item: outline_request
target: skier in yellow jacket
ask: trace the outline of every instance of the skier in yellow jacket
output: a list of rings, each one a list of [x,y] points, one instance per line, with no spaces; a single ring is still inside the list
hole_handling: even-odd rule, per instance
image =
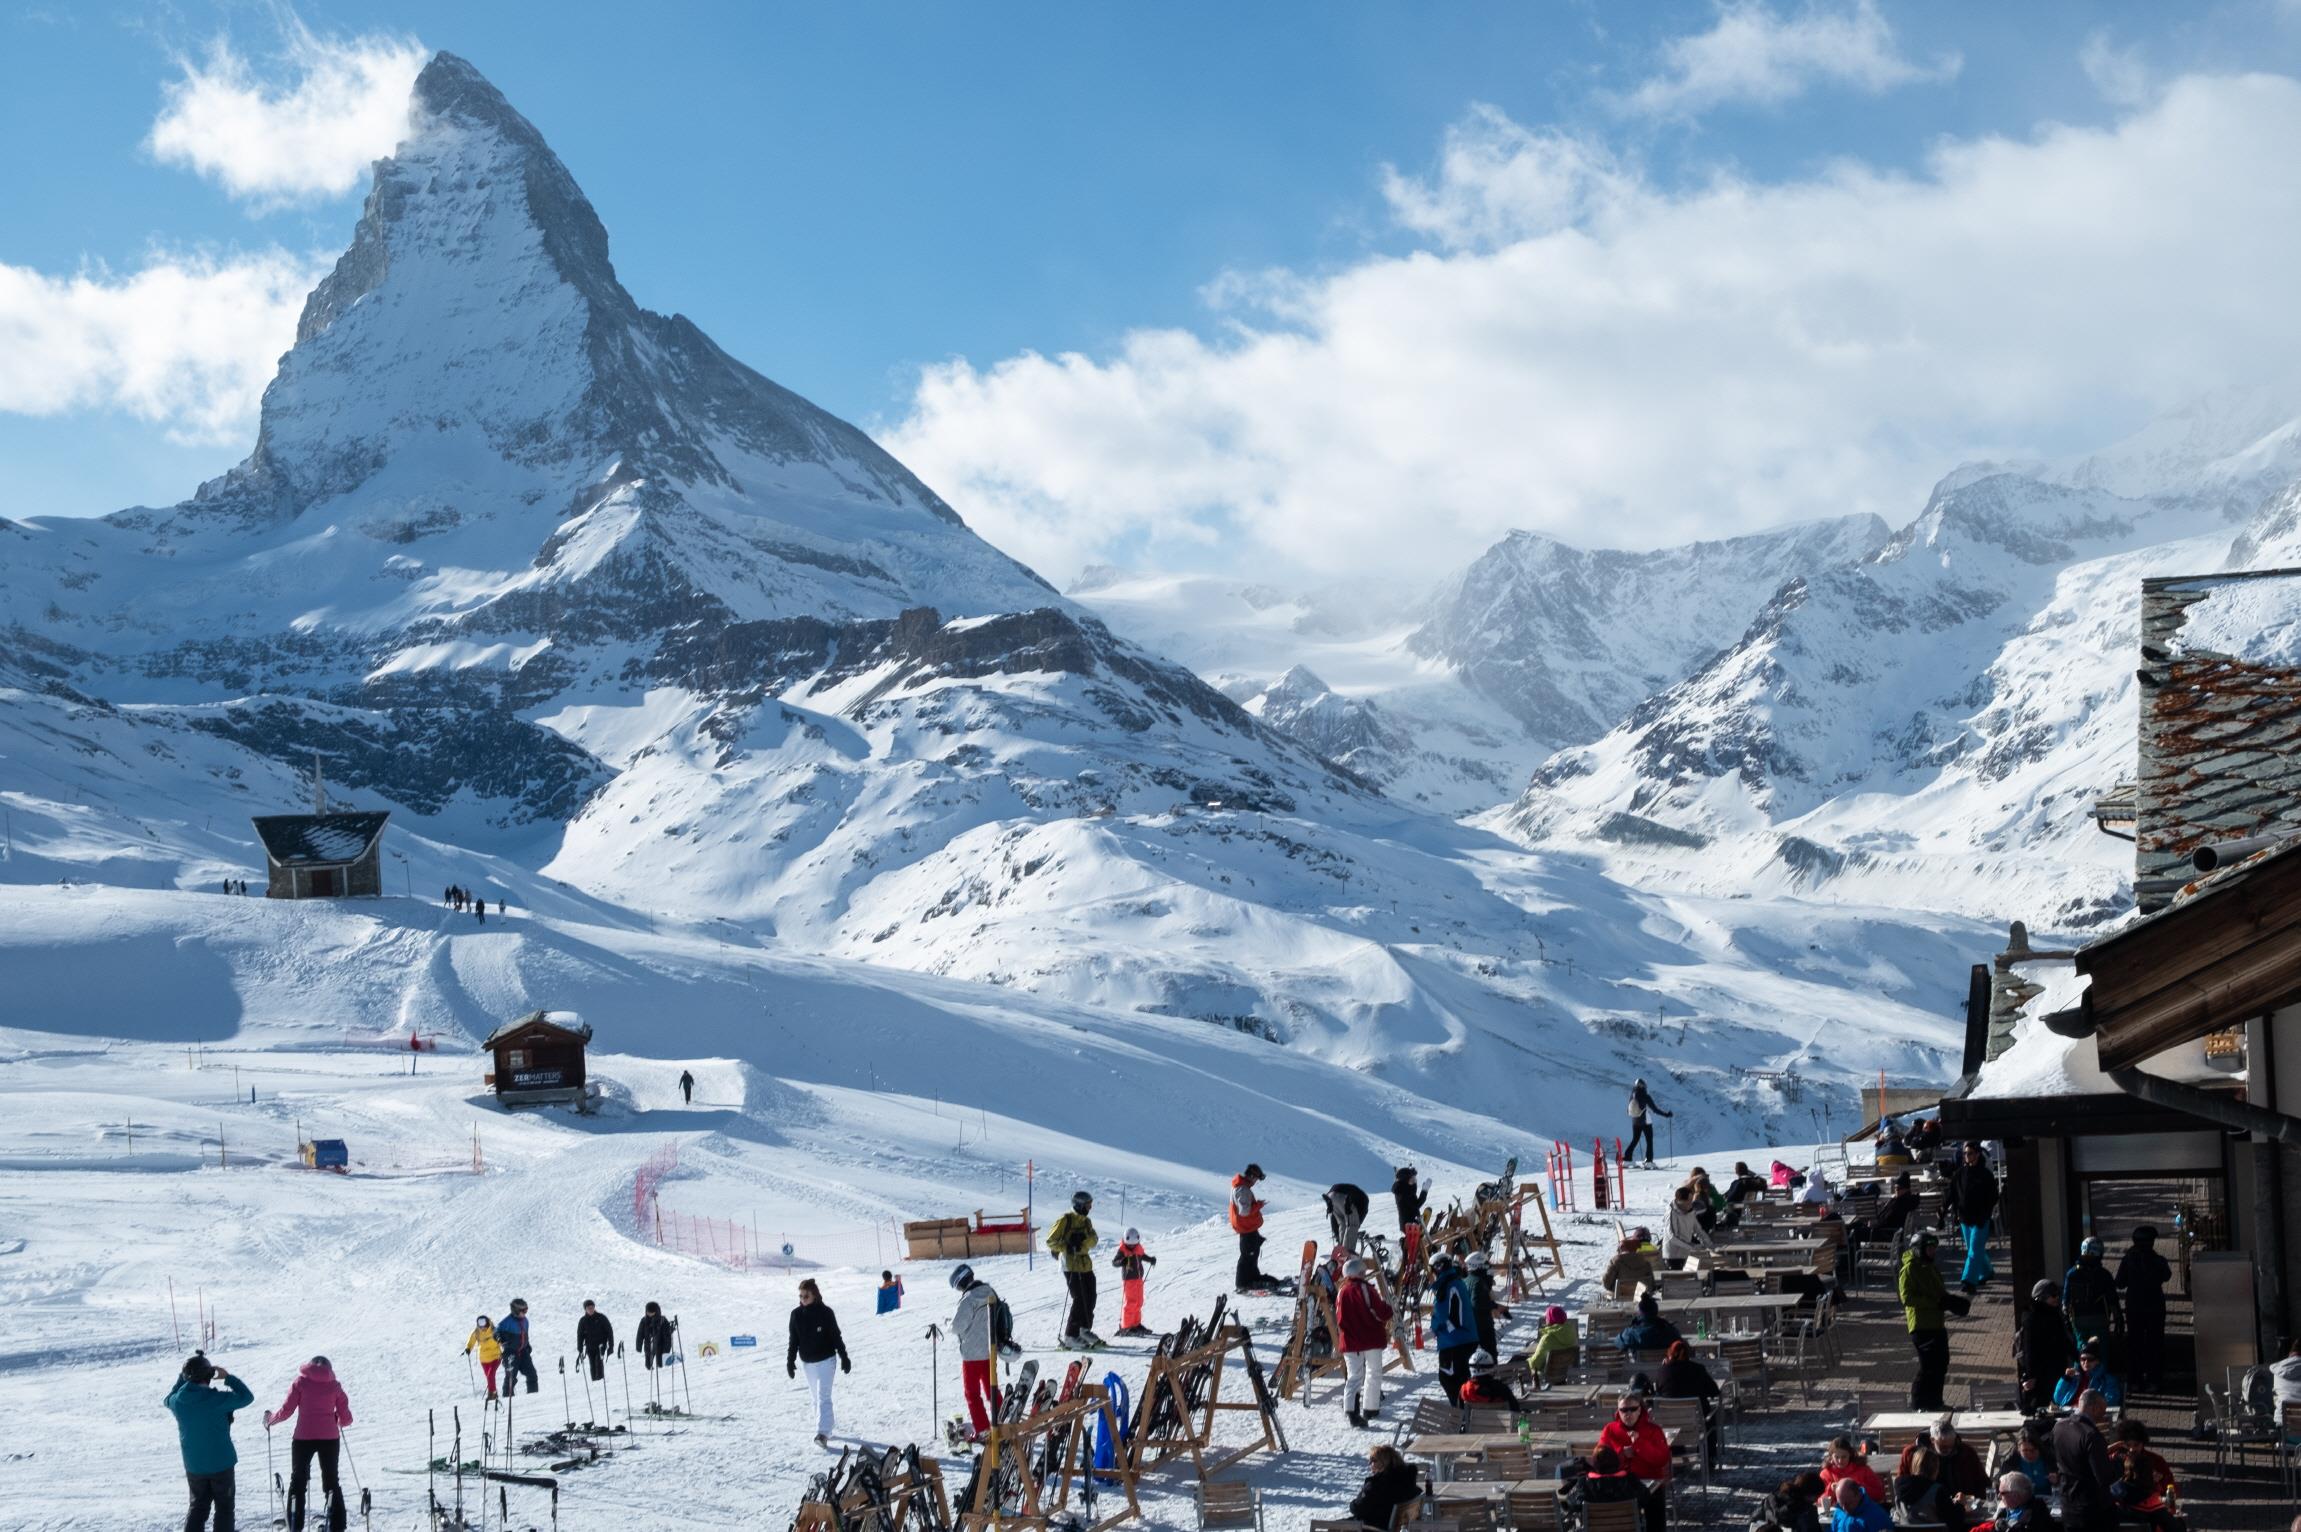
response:
[[[1099,1348],[1105,1344],[1092,1328],[1097,1295],[1097,1277],[1091,1253],[1099,1242],[1090,1215],[1093,1198],[1082,1189],[1072,1197],[1071,1210],[1059,1217],[1048,1233],[1047,1246],[1061,1260],[1069,1301],[1060,1344],[1075,1349]]]
[[[487,1384],[486,1399],[491,1402],[497,1399],[497,1374],[501,1359],[502,1351],[490,1319],[483,1315],[478,1317],[476,1326],[468,1338],[464,1351],[468,1356],[476,1350]]]

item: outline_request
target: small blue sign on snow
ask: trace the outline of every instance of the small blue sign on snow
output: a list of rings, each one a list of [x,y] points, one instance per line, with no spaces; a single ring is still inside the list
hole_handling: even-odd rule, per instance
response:
[[[730,1348],[754,1348],[758,1345],[756,1335],[747,1335],[739,1334],[730,1336],[729,1341]]]

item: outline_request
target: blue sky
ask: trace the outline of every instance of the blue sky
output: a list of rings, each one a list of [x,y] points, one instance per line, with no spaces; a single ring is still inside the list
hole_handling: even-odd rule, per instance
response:
[[[623,281],[647,306],[689,314],[734,354],[830,408],[882,431],[984,528],[1062,578],[1089,555],[1190,563],[1251,537],[1283,550],[1319,524],[1321,432],[1356,435],[1347,418],[1242,421],[1268,444],[1231,471],[1083,490],[1122,469],[1074,460],[1033,432],[1093,437],[1148,371],[1128,350],[1169,329],[1188,332],[1198,373],[1160,373],[1161,387],[1202,400],[1235,386],[1202,370],[1238,360],[1242,334],[1337,340],[1336,295],[1434,266],[1460,274],[1688,206],[1724,181],[1768,193],[1831,186],[1849,163],[1878,186],[1931,178],[1943,145],[2033,144],[2055,124],[2102,133],[2158,109],[2181,80],[2294,67],[2301,23],[2280,5],[1642,5],[787,5],[323,6],[16,4],[0,27],[0,193],[0,331],[53,339],[72,322],[40,309],[75,272],[104,287],[155,261],[323,260],[346,241],[361,194],[241,195],[147,145],[170,85],[227,38],[258,88],[290,89],[300,68],[284,37],[298,22],[332,45],[407,39],[469,57],[541,128],[605,217]],[[1651,540],[1840,509],[1891,508],[1931,457],[1972,449],[2053,450],[2115,434],[2170,400],[2145,389],[2099,391],[2073,369],[2058,405],[2013,398],[1993,414],[1876,404],[1872,418],[1822,428],[1907,445],[1885,470],[1833,472],[1800,487],[1786,459],[1653,482],[1586,471],[1519,507],[1496,483],[1527,478],[1510,413],[1403,464],[1336,573],[1382,558],[1382,519],[1413,519],[1410,485],[1436,484],[1457,550],[1510,523],[1596,538],[1628,511]],[[253,422],[197,401],[200,367],[154,394],[94,380],[65,397],[7,372],[45,366],[30,343],[0,362],[0,441],[20,513],[90,513],[178,496],[243,453]],[[1212,449],[1156,406],[1133,401],[1121,426],[1141,438],[1113,461],[1192,459]],[[1566,212],[1507,206],[1491,227],[1459,216],[1557,168],[1560,144],[1573,149]],[[941,397],[920,395],[920,370],[957,360]],[[1596,353],[1635,374],[1634,332]],[[2233,369],[2211,357],[2180,375],[2183,388]],[[1667,392],[1635,394],[1629,413],[1687,404]],[[1492,482],[1453,465],[1491,454]],[[1784,444],[1810,459],[1829,439]],[[1805,288],[1757,300],[1796,307]]]

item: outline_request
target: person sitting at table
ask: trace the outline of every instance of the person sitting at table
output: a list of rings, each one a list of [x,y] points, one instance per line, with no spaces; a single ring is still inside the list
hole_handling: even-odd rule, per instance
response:
[[[1616,1252],[1601,1274],[1601,1290],[1609,1297],[1630,1296],[1623,1292],[1621,1284],[1631,1282],[1645,1288],[1653,1288],[1657,1281],[1654,1266],[1634,1233],[1625,1237],[1619,1242]]]
[[[2187,1523],[2177,1510],[2178,1488],[2172,1469],[2165,1458],[2150,1449],[2148,1428],[2140,1419],[2127,1419],[2119,1424],[2116,1441],[2109,1445],[2108,1452],[2119,1473],[2108,1490],[2122,1522],[2140,1522],[2160,1532],[2185,1532]]]
[[[2076,1364],[2067,1370],[2054,1389],[2053,1400],[2056,1406],[2066,1409],[2074,1405],[2079,1396],[2089,1390],[2099,1393],[2111,1408],[2121,1408],[2123,1402],[2122,1385],[2109,1368],[2103,1355],[2103,1343],[2097,1338],[2089,1338],[2080,1347]]]
[[[2009,1471],[2017,1472],[2029,1480],[2034,1495],[2040,1499],[2050,1499],[2052,1468],[2044,1438],[2050,1428],[2037,1421],[2026,1422],[2014,1437],[2014,1452]]]
[[[1815,1470],[1807,1470],[1781,1482],[1763,1501],[1751,1519],[1748,1532],[1821,1532],[1821,1515],[1818,1508],[1824,1492],[1820,1475]]]
[[[1645,1493],[1645,1486],[1629,1471],[1616,1449],[1601,1445],[1592,1452],[1588,1461],[1588,1470],[1573,1481],[1568,1498],[1573,1508],[1577,1510],[1589,1504],[1641,1499]]]
[[[1515,1414],[1523,1408],[1521,1402],[1499,1375],[1495,1356],[1480,1348],[1470,1359],[1470,1374],[1463,1384],[1459,1398],[1464,1406],[1508,1409]]]
[[[1665,1431],[1650,1418],[1642,1395],[1626,1391],[1619,1396],[1615,1417],[1601,1430],[1598,1446],[1616,1453],[1625,1469],[1643,1485],[1642,1503],[1645,1532],[1663,1532],[1667,1525],[1666,1495],[1672,1469],[1670,1446]]]
[[[1734,1176],[1723,1191],[1729,1205],[1739,1208],[1752,1201],[1762,1201],[1767,1181],[1756,1174],[1746,1162],[1736,1161],[1734,1168]]]
[[[1825,1508],[1840,1481],[1850,1480],[1858,1485],[1873,1499],[1883,1504],[1889,1493],[1851,1437],[1840,1435],[1827,1445],[1819,1475],[1823,1488],[1823,1501]]]
[[[1770,1183],[1773,1188],[1788,1189],[1798,1177],[1797,1169],[1776,1158],[1770,1164]]]
[[[1554,1304],[1547,1307],[1542,1317],[1542,1326],[1534,1345],[1523,1357],[1536,1387],[1548,1387],[1554,1362],[1559,1369],[1569,1369],[1579,1364],[1579,1333],[1562,1306]]]
[[[1999,1506],[1995,1515],[1987,1525],[1995,1532],[2053,1532],[2055,1525],[2050,1513],[2046,1492],[2034,1487],[2033,1481],[2024,1473],[2009,1471],[1998,1479]]]
[[[1885,1121],[1879,1133],[1876,1151],[1878,1163],[1882,1166],[1891,1161],[1906,1161],[1910,1156],[1910,1150],[1899,1121],[1889,1117]]]
[[[1670,1266],[1678,1266],[1711,1247],[1713,1242],[1699,1218],[1693,1185],[1687,1183],[1676,1190],[1668,1213],[1662,1250],[1663,1261]]]
[[[1399,1507],[1415,1500],[1422,1494],[1422,1480],[1419,1471],[1407,1462],[1393,1446],[1383,1445],[1372,1448],[1368,1456],[1368,1473],[1357,1496],[1349,1504],[1348,1513],[1360,1522],[1376,1528],[1389,1529]]]
[[[1833,1489],[1829,1532],[1890,1532],[1894,1519],[1881,1503],[1865,1491],[1861,1485],[1851,1480],[1843,1480]]]
[[[1670,1343],[1654,1380],[1656,1396],[1664,1398],[1693,1398],[1702,1401],[1705,1424],[1705,1445],[1709,1460],[1715,1464],[1719,1450],[1718,1402],[1722,1394],[1719,1384],[1703,1364],[1694,1358],[1690,1344],[1681,1339]]]
[[[1941,1524],[1961,1532],[1981,1524],[1988,1518],[1979,1506],[1990,1485],[1982,1462],[1972,1445],[1961,1438],[1949,1413],[1934,1421],[1929,1431],[1916,1438],[1901,1454],[1893,1483],[1895,1509],[1912,1522]]]
[[[1661,1316],[1656,1295],[1650,1291],[1638,1298],[1636,1319],[1616,1336],[1615,1343],[1620,1350],[1627,1352],[1663,1352],[1671,1342],[1682,1340],[1682,1333],[1672,1324]]]

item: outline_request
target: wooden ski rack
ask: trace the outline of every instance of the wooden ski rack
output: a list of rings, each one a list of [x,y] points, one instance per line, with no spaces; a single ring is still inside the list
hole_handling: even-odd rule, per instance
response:
[[[1313,1279],[1307,1289],[1309,1302],[1298,1306],[1295,1334],[1283,1352],[1274,1385],[1279,1398],[1293,1400],[1299,1390],[1307,1406],[1309,1386],[1323,1376],[1347,1377],[1347,1363],[1340,1347],[1341,1330],[1335,1300],[1322,1282]],[[1385,1301],[1393,1304],[1394,1318],[1389,1330],[1390,1343],[1380,1367],[1383,1372],[1415,1370],[1405,1333],[1406,1316],[1379,1266],[1369,1260],[1368,1267]],[[1314,1304],[1330,1338],[1329,1354],[1322,1358],[1307,1358],[1310,1307]]]
[[[1508,1295],[1514,1301],[1524,1297],[1529,1283],[1536,1292],[1546,1292],[1545,1276],[1554,1275],[1563,1281],[1565,1274],[1562,1252],[1551,1221],[1547,1201],[1539,1185],[1521,1185],[1510,1207],[1507,1226],[1510,1285]],[[1537,1236],[1526,1226],[1524,1210],[1530,1202],[1541,1218],[1541,1233]],[[1538,1251],[1547,1250],[1547,1263],[1538,1258]]]
[[[916,1479],[907,1469],[888,1484],[888,1513],[883,1524],[887,1532],[903,1532],[906,1527],[951,1526],[948,1497],[939,1461],[921,1456]],[[858,1495],[849,1497],[843,1520],[840,1509],[820,1500],[801,1503],[793,1524],[793,1532],[841,1532],[842,1525],[852,1525],[870,1506],[866,1498]],[[933,1508],[930,1512],[916,1505],[921,1496],[931,1497]]]
[[[1043,1529],[1068,1512],[1075,1484],[1090,1476],[1097,1480],[1096,1497],[1109,1493],[1121,1502],[1111,1513],[1091,1522],[1081,1517],[1071,1518],[1086,1532],[1100,1532],[1142,1516],[1136,1490],[1137,1469],[1130,1456],[1120,1453],[1112,1469],[1098,1470],[1092,1466],[1090,1440],[1097,1417],[1107,1415],[1114,1440],[1120,1423],[1110,1409],[1108,1392],[1102,1385],[1080,1384],[1072,1398],[1019,1421],[992,1426],[978,1448],[973,1504],[979,1507],[956,1520],[960,1532],[1020,1532],[1024,1529]],[[1013,1514],[1001,1514],[995,1505],[984,1508],[988,1477],[1011,1467],[1021,1488],[1021,1503]],[[1057,1463],[1042,1477],[1038,1460],[1046,1435],[1056,1427],[1069,1427]],[[899,1520],[891,1532],[903,1532]]]
[[[1222,1400],[1221,1388],[1232,1352],[1244,1354],[1252,1338],[1242,1325],[1227,1321],[1213,1339],[1187,1353],[1154,1357],[1139,1400],[1128,1452],[1135,1476],[1187,1452],[1201,1482],[1260,1451],[1286,1452],[1284,1438],[1274,1418],[1275,1401],[1267,1408],[1246,1377],[1243,1361],[1238,1371],[1250,1397],[1244,1400]],[[1259,1431],[1254,1439],[1235,1446],[1218,1448],[1215,1438],[1218,1419],[1225,1412],[1254,1414]],[[1162,1397],[1172,1398],[1174,1408],[1168,1422],[1154,1435],[1150,1428]],[[1189,1401],[1189,1376],[1204,1368],[1203,1396],[1195,1406]]]

